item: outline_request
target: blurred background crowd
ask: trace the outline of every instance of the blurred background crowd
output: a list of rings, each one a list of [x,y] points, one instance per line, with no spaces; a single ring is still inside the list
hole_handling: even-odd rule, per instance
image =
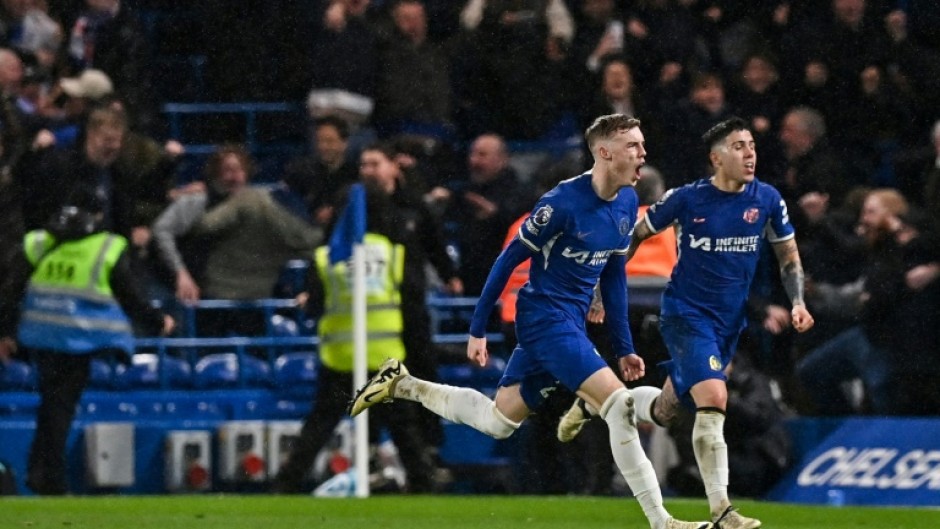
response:
[[[620,111],[641,118],[647,142],[649,180],[661,184],[642,200],[649,205],[667,189],[704,177],[708,170],[702,132],[735,114],[751,123],[759,151],[758,178],[777,187],[787,202],[807,274],[807,301],[818,322],[813,332],[797,337],[787,329],[789,311],[770,255],[751,297],[751,324],[740,347],[747,364],[732,387],[735,397],[763,399],[752,416],[727,423],[773,436],[774,421],[755,421],[769,413],[929,415],[940,413],[940,285],[940,82],[940,3],[928,0],[205,0],[1,0],[0,10],[0,272],[18,250],[25,231],[40,228],[76,193],[95,193],[103,207],[106,228],[129,237],[140,277],[151,297],[187,301],[218,298],[239,300],[294,295],[277,289],[286,262],[311,257],[340,212],[348,185],[358,181],[384,186],[402,208],[419,211],[417,234],[433,285],[477,297],[511,226],[551,183],[589,169],[591,161],[578,136],[596,116]],[[305,111],[278,128],[297,148],[272,157],[245,145],[236,128],[223,124],[213,153],[190,153],[181,138],[172,137],[162,110],[165,102],[260,102],[293,102]],[[664,353],[648,314],[635,330],[653,356]],[[381,160],[360,164],[360,154],[376,141]],[[225,334],[229,319],[200,327]],[[397,169],[383,174],[386,161]],[[255,323],[236,322],[243,331]]]

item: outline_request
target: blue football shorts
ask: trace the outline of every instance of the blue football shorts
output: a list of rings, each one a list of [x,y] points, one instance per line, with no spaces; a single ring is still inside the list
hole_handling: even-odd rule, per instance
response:
[[[519,383],[522,398],[530,410],[536,410],[559,382],[574,393],[586,379],[599,370],[608,366],[587,336],[583,323],[578,325],[563,316],[542,314],[538,319],[517,314],[516,331],[519,344],[515,348],[499,383],[501,387]]]
[[[697,383],[710,379],[727,380],[723,371],[732,359],[739,336],[737,331],[723,335],[716,329],[714,324],[703,318],[690,317],[686,314],[681,316],[663,316],[660,321],[661,334],[669,352],[671,359],[659,364],[669,374],[678,397],[685,406],[694,411],[696,407],[690,393],[691,388]]]

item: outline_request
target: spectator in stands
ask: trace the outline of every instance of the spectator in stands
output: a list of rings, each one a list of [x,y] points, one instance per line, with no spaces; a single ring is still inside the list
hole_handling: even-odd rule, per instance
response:
[[[851,164],[851,172],[858,175],[856,181],[874,187],[897,187],[899,182],[895,174],[893,157],[900,147],[900,141],[904,132],[914,120],[914,114],[900,87],[893,82],[881,64],[869,64],[860,72],[853,87],[857,92],[856,103],[843,110],[846,127],[840,133],[840,141],[851,155],[847,157]]]
[[[816,413],[824,415],[841,415],[859,412],[842,392],[841,383],[857,378],[863,381],[869,412],[879,415],[936,413],[938,402],[929,382],[921,382],[937,376],[935,354],[940,343],[940,288],[937,243],[915,222],[906,200],[894,189],[876,189],[867,194],[857,225],[858,232],[866,240],[867,252],[862,278],[858,282],[840,287],[817,285],[810,289],[811,299],[821,310],[855,310],[860,322],[809,353],[797,366],[797,376],[812,398]]]
[[[803,72],[809,61],[819,61],[828,68],[828,89],[836,101],[845,101],[852,96],[859,75],[867,64],[883,63],[890,45],[884,33],[877,25],[878,18],[865,0],[830,0],[830,16],[812,16],[795,24],[783,39],[779,56],[783,60],[782,69],[789,72]],[[841,128],[844,124],[841,120],[840,111],[847,109],[841,104],[833,115],[826,115],[827,121],[835,127]]]
[[[14,174],[14,169],[27,148],[29,140],[28,120],[17,105],[18,89],[17,76],[22,77],[22,68],[17,57],[12,51],[0,48],[0,277],[4,277],[10,262],[17,253],[19,244],[24,234],[22,206],[22,194]]]
[[[580,4],[580,18],[577,23],[570,51],[572,65],[576,73],[575,80],[583,83],[586,78],[601,73],[604,65],[602,60],[607,56],[621,54],[624,46],[624,26],[622,16],[615,5],[614,0],[586,0]]]
[[[296,216],[275,200],[267,189],[244,186],[201,216],[191,230],[191,234],[203,242],[206,262],[204,278],[201,288],[201,296],[208,299],[247,300],[271,297],[286,261],[308,257],[322,239],[323,230],[313,226]],[[211,335],[251,335],[264,333],[265,325],[259,314],[200,311],[200,333]],[[229,154],[221,161],[227,167],[225,171],[246,172],[245,157]],[[245,315],[245,320],[239,320],[239,315]]]
[[[799,72],[799,76],[793,79],[785,79],[782,90],[784,108],[806,107],[819,113],[827,123],[834,120],[840,100],[832,86],[830,67],[825,61],[818,57],[814,57],[807,60],[806,64]]]
[[[361,159],[361,176],[366,188],[368,229],[365,240],[370,258],[379,260],[384,265],[367,268],[384,272],[370,279],[368,359],[369,369],[372,373],[385,358],[409,359],[410,365],[430,365],[431,372],[422,367],[424,373],[436,377],[436,362],[429,358],[426,310],[424,306],[424,266],[429,254],[424,247],[436,224],[428,215],[420,215],[421,203],[407,205],[398,189],[402,172],[394,161],[394,152],[385,145],[373,145],[363,151]],[[303,480],[316,456],[329,439],[335,426],[340,420],[351,397],[353,367],[350,317],[351,287],[346,262],[329,264],[329,247],[321,247],[316,251],[315,264],[308,275],[309,291],[309,312],[319,319],[321,369],[318,381],[318,396],[289,459],[278,473],[274,489],[280,492],[300,492]],[[430,492],[439,486],[440,473],[435,470],[432,447],[428,444],[429,424],[416,416],[420,409],[409,403],[396,403],[393,409],[379,411],[380,424],[389,428],[407,471],[410,492]],[[459,281],[452,272],[444,275],[454,292],[459,292]],[[435,264],[446,263],[445,255],[436,255]],[[420,328],[413,323],[420,319]]]
[[[830,148],[827,141],[827,129],[825,120],[820,112],[806,107],[797,107],[787,112],[782,121],[779,135],[787,165],[784,174],[769,178],[768,181],[776,186],[785,200],[791,204],[795,204],[807,193],[815,191],[825,194],[833,207],[840,207],[853,182],[844,163]],[[795,219],[796,228],[800,227],[799,222]]]
[[[762,497],[782,477],[793,462],[792,441],[784,423],[785,413],[781,405],[774,396],[769,379],[751,365],[746,356],[739,355],[735,358],[728,375],[728,401],[725,427],[729,455],[728,466],[730,473],[729,492],[737,496],[756,498]],[[693,424],[692,414],[681,414],[677,421],[669,426],[669,433],[676,445],[679,458],[678,464],[669,470],[665,480],[670,487],[681,496],[700,496],[704,489],[691,441]]]
[[[143,326],[147,333],[168,335],[175,328],[173,319],[152,308],[138,290],[135,275],[131,272],[128,240],[104,229],[104,205],[96,196],[84,194],[73,198],[45,228],[29,232],[23,242],[23,251],[3,285],[0,315],[0,359],[6,360],[15,349],[11,339],[16,329],[17,343],[27,349],[38,366],[40,399],[36,422],[36,431],[29,457],[27,484],[36,494],[60,495],[68,493],[66,474],[66,442],[78,402],[89,378],[90,362],[94,354],[115,351],[133,355],[133,336],[128,316]],[[22,314],[15,307],[23,299]]]
[[[15,107],[20,121],[28,125],[28,130],[35,128],[30,117],[35,111],[35,106],[23,96],[23,81],[26,71],[22,60],[14,51],[7,48],[0,48],[0,91],[5,99],[10,100]]]
[[[253,164],[249,155],[242,146],[223,145],[210,156],[205,165],[204,174],[206,183],[202,190],[180,195],[161,213],[152,226],[152,230],[159,256],[165,265],[174,275],[176,298],[184,302],[196,302],[203,296],[199,284],[204,282],[206,261],[205,242],[192,234],[191,230],[204,214],[247,186],[253,170]]]
[[[107,107],[93,110],[88,118],[83,141],[69,149],[40,148],[24,155],[14,174],[24,190],[24,213],[27,229],[35,229],[44,225],[44,219],[56,212],[74,191],[89,191],[96,194],[104,203],[103,227],[130,239],[135,247],[139,247],[149,239],[149,226],[153,219],[149,215],[157,208],[150,206],[164,204],[166,200],[166,181],[134,180],[117,165],[127,136],[127,115],[120,109]]]
[[[122,0],[86,0],[86,7],[72,23],[68,43],[67,56],[71,72],[76,75],[89,67],[103,71],[112,81],[116,90],[125,99],[129,113],[134,119],[134,128],[150,133],[154,132],[156,113],[155,102],[150,75],[153,70],[148,41],[135,13]]]
[[[533,139],[543,135],[560,119],[559,106],[562,101],[568,44],[574,35],[573,19],[563,0],[527,0],[518,2],[502,0],[469,0],[461,14],[461,26],[470,33],[467,42],[468,48],[456,52],[462,61],[455,85],[459,92],[457,96],[465,121],[466,132],[472,135],[493,131],[511,139]]]
[[[688,97],[673,103],[664,109],[667,116],[664,124],[663,137],[667,145],[663,152],[667,154],[658,161],[665,178],[667,188],[677,187],[694,180],[707,173],[710,169],[706,165],[707,157],[700,139],[702,135],[713,126],[731,116],[731,108],[726,101],[724,82],[719,73],[700,73],[694,77]]]
[[[931,162],[925,170],[922,179],[924,187],[923,199],[925,208],[932,225],[931,229],[936,233],[940,233],[940,120],[935,122],[931,131],[931,139],[933,154],[931,158]]]
[[[394,25],[393,32],[380,44],[376,104],[373,122],[381,135],[388,136],[401,132],[409,132],[441,138],[446,136],[451,120],[451,99],[449,61],[443,47],[428,40],[428,24],[424,2],[420,0],[396,0],[391,6],[391,15]]]
[[[332,115],[315,120],[312,138],[312,153],[290,161],[287,165],[283,179],[290,191],[302,198],[310,217],[315,224],[324,228],[331,226],[337,213],[336,204],[345,188],[358,180],[358,169],[349,149],[349,125],[342,119]]]
[[[354,128],[370,119],[373,110],[378,66],[377,37],[374,27],[367,18],[370,0],[337,0],[326,2],[318,2],[315,18],[315,31],[313,44],[308,53],[312,78],[311,83],[313,90],[308,101],[316,109],[314,116],[336,115],[347,120]]]
[[[701,70],[706,61],[701,55],[695,19],[688,2],[673,0],[641,0],[633,3],[625,13],[625,25],[624,54],[631,58],[638,83],[642,86],[657,84],[666,89],[670,99],[687,91],[688,73]]]
[[[454,182],[446,188],[437,188],[431,191],[430,197],[439,202],[447,203],[447,218],[458,226],[455,235],[460,253],[460,275],[467,295],[475,296],[480,294],[490,268],[501,250],[501,242],[507,228],[523,211],[522,187],[515,171],[509,164],[509,152],[505,142],[500,136],[493,134],[483,134],[473,141],[468,156],[468,177],[466,181]]]
[[[612,113],[621,113],[632,116],[645,116],[649,110],[647,101],[640,92],[634,79],[633,70],[625,56],[615,54],[603,57],[599,66],[601,77],[599,89],[583,99],[580,118],[580,127],[586,130],[596,116]],[[660,143],[658,126],[654,123],[650,123],[644,118],[644,133],[651,150],[650,159],[657,155],[656,145]],[[589,160],[590,155],[585,146],[583,155]]]
[[[762,139],[767,138],[777,129],[782,112],[779,99],[779,75],[775,64],[770,56],[762,53],[754,53],[745,58],[739,73],[738,83],[731,87],[730,97],[738,115],[748,120],[755,133],[755,140],[764,145]]]
[[[56,60],[56,55],[63,38],[63,30],[59,23],[51,18],[47,12],[46,2],[38,0],[4,0],[0,6],[0,42],[17,50],[21,53],[34,59],[38,66],[45,71],[50,72]]]
[[[53,104],[39,110],[51,122],[33,139],[33,148],[44,148],[52,146],[59,148],[69,148],[76,142],[91,110],[100,103],[102,99],[113,94],[113,85],[109,77],[102,71],[95,69],[88,69],[75,77],[60,79],[50,95],[50,100]]]

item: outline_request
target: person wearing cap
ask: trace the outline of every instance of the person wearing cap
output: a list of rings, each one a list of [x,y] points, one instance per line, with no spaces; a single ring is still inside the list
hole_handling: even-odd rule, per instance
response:
[[[32,142],[32,149],[37,150],[49,147],[67,148],[73,146],[80,135],[81,125],[87,118],[92,108],[114,92],[112,81],[104,72],[94,69],[89,69],[82,72],[79,76],[60,79],[50,98],[56,104],[51,108],[47,108],[42,111],[55,124],[38,132]]]
[[[131,319],[146,333],[168,335],[175,327],[174,319],[153,308],[139,290],[131,266],[128,239],[103,229],[103,203],[92,194],[80,192],[73,195],[44,228],[27,233],[23,241],[22,251],[0,290],[0,361],[5,362],[17,351],[17,344],[28,350],[38,369],[40,401],[28,465],[27,486],[36,494],[59,495],[67,493],[66,464],[66,443],[76,407],[89,378],[91,359],[96,355],[117,352],[131,355],[135,352]]]

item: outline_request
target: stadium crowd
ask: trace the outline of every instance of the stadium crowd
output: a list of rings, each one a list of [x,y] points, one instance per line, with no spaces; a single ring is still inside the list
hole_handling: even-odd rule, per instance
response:
[[[597,115],[621,112],[642,119],[649,169],[655,168],[668,189],[706,176],[710,168],[700,135],[734,114],[748,121],[759,147],[758,178],[776,186],[786,201],[806,270],[806,299],[817,320],[816,329],[799,337],[789,329],[789,307],[775,272],[757,278],[749,300],[750,326],[740,346],[755,379],[768,379],[781,410],[807,415],[937,415],[940,411],[940,294],[940,34],[940,4],[927,0],[323,0],[313,2],[208,0],[191,7],[167,0],[87,0],[83,1],[1,0],[0,15],[0,277],[5,277],[27,231],[41,228],[76,193],[93,192],[103,203],[105,229],[127,236],[141,283],[153,297],[249,299],[274,296],[281,267],[290,259],[311,259],[345,204],[347,186],[360,180],[360,152],[377,140],[401,168],[394,185],[404,204],[432,220],[422,223],[424,252],[435,257],[449,250],[453,263],[434,262],[439,271],[454,265],[462,294],[477,296],[513,222],[529,210],[548,175],[576,175],[590,166],[583,152],[543,156],[535,166],[518,163],[512,145],[577,137]],[[205,161],[204,179],[183,183],[179,177],[180,161],[193,156],[161,126],[160,104],[176,99],[153,74],[159,51],[198,52],[207,58],[201,101],[305,100],[311,119],[308,152],[280,164],[265,186],[250,186],[257,160],[243,146],[223,145]],[[141,14],[185,12],[176,30],[157,42]],[[234,324],[216,321],[204,327],[223,334]],[[258,322],[239,321],[238,330],[257,328]],[[637,336],[649,330],[637,321]]]

